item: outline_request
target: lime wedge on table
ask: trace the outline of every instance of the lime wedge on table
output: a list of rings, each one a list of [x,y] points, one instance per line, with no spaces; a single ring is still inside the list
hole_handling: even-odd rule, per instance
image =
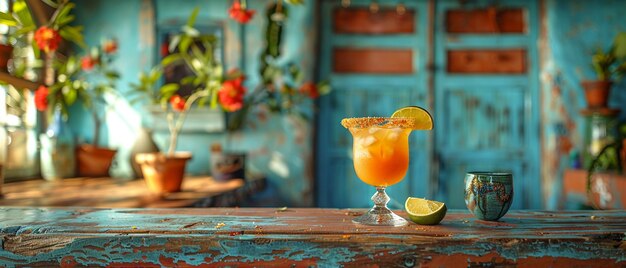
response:
[[[409,106],[398,109],[394,112],[391,117],[394,118],[410,118],[414,120],[414,130],[429,130],[433,128],[433,121],[432,117],[428,111],[423,108],[416,106]]]
[[[408,197],[405,203],[405,209],[408,214],[410,219],[414,222],[418,224],[427,225],[434,225],[439,223],[445,216],[447,211],[447,207],[444,203],[420,198]]]

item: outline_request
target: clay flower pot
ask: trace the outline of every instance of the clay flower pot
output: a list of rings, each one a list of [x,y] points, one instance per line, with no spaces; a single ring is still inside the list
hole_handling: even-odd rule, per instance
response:
[[[77,175],[84,177],[105,177],[109,176],[109,170],[117,150],[102,147],[98,147],[90,144],[83,144],[76,148],[77,169]]]
[[[148,188],[154,195],[162,195],[168,193],[180,191],[187,161],[191,159],[191,153],[187,152],[178,152],[171,156],[160,153],[140,153],[135,156],[135,161],[141,166],[142,172]]]
[[[587,80],[581,83],[582,87],[584,88],[586,100],[587,100],[588,108],[600,108],[607,107],[608,99],[612,83],[611,81],[605,81],[597,80],[593,81]]]

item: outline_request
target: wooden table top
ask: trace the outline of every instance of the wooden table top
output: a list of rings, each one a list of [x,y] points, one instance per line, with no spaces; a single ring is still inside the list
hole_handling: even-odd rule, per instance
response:
[[[377,227],[352,224],[351,219],[365,211],[361,209],[265,208],[198,208],[176,209],[117,209],[7,208],[0,208],[0,235],[2,242],[0,261],[6,264],[56,265],[167,266],[285,266],[289,265],[330,267],[375,265],[383,267],[392,266],[423,266],[430,267],[453,266],[473,266],[572,267],[609,267],[626,265],[626,211],[567,211],[563,212],[511,211],[497,223],[477,220],[465,211],[450,210],[439,226],[424,226],[413,224],[403,227]]]
[[[7,183],[3,185],[2,190],[3,196],[0,200],[0,206],[29,206],[62,207],[73,206],[82,207],[119,208],[164,208],[189,207],[204,199],[235,191],[244,187],[245,182],[241,179],[235,179],[225,182],[216,181],[209,177],[186,177],[183,181],[181,192],[167,194],[163,197],[158,197],[150,194],[143,179],[125,181],[108,178],[71,178],[54,181],[35,180]]]

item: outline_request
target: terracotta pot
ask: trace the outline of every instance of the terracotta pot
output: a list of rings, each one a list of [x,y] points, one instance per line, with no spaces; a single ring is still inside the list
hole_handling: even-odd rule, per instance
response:
[[[600,108],[607,107],[608,99],[612,83],[611,81],[599,81],[582,81],[581,85],[582,85],[585,91],[585,95],[587,102],[589,108]]]
[[[176,152],[173,157],[160,153],[140,153],[136,155],[135,160],[141,167],[146,184],[149,190],[156,195],[162,195],[166,193],[176,192],[180,191],[185,171],[187,161],[191,159],[191,153],[187,152]]]
[[[5,44],[0,44],[0,70],[3,71],[7,72],[8,70],[8,61],[12,58],[13,46]]]
[[[95,146],[90,144],[83,144],[76,147],[77,169],[77,175],[83,177],[105,177],[109,176],[109,171],[117,150]]]

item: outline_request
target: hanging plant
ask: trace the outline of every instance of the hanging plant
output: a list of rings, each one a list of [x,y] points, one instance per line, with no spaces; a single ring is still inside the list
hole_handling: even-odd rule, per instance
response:
[[[326,80],[315,83],[311,81],[306,81],[303,73],[298,65],[294,63],[280,63],[279,59],[281,55],[283,36],[283,28],[287,22],[289,13],[287,7],[282,0],[278,0],[275,4],[269,7],[266,13],[267,23],[265,31],[266,45],[260,57],[261,66],[259,72],[262,82],[247,96],[241,110],[229,116],[228,129],[232,131],[240,129],[246,121],[248,113],[254,105],[265,105],[270,112],[293,114],[305,119],[309,118],[305,113],[304,104],[309,99],[315,99],[330,92],[330,85]],[[298,5],[304,2],[295,0],[286,2]]]

